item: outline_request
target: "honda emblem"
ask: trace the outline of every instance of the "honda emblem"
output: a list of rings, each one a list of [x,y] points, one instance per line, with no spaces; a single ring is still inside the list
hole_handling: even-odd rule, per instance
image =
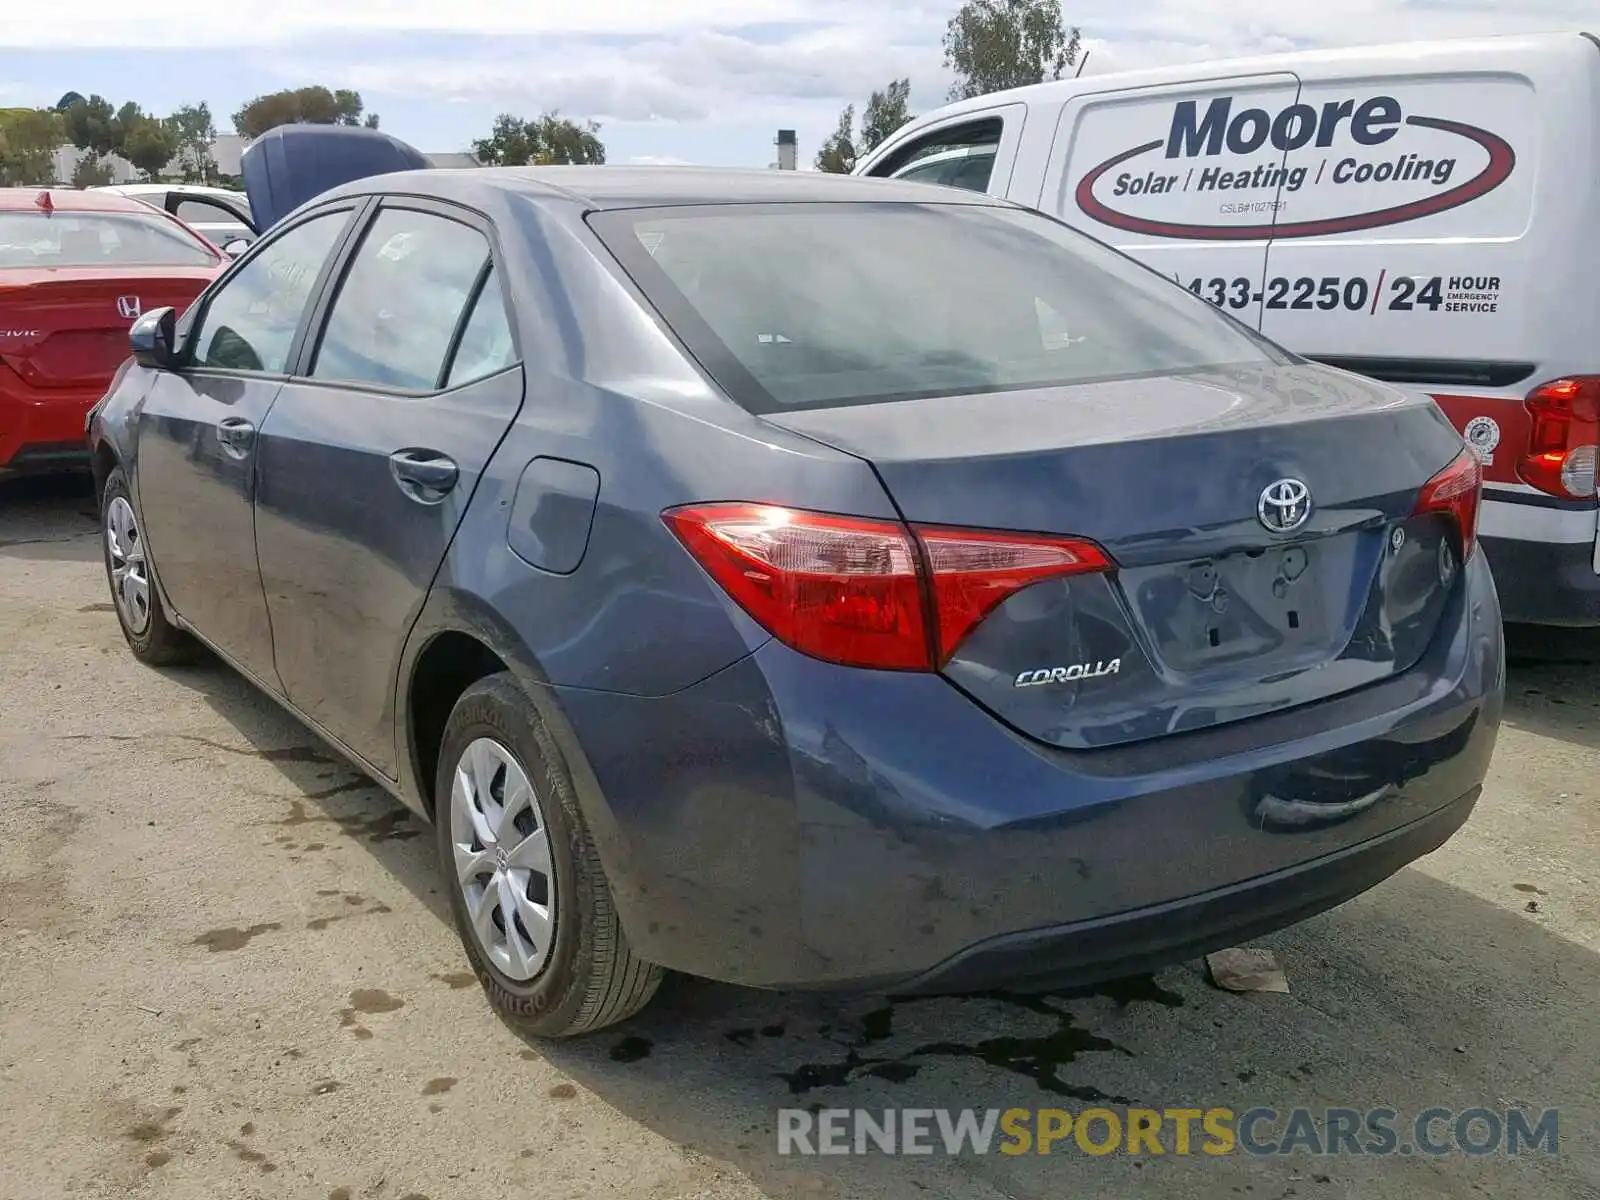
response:
[[[129,295],[118,297],[116,301],[117,310],[120,316],[126,319],[134,319],[141,315],[141,302],[138,296]]]

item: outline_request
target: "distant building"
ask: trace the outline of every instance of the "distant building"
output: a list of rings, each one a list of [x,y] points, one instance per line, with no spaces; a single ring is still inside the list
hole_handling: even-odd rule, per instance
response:
[[[792,129],[778,129],[776,139],[777,161],[771,165],[777,170],[797,170],[797,132]]]

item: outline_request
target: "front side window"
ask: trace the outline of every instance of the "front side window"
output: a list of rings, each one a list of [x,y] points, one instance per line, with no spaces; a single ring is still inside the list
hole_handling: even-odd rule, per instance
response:
[[[182,199],[177,203],[175,215],[183,222],[192,226],[207,226],[219,231],[225,230],[230,237],[248,235],[249,230],[236,213],[220,203],[203,199]]]
[[[136,266],[214,266],[220,261],[211,249],[164,215],[114,212],[40,211],[0,211],[0,268],[112,268]]]
[[[344,210],[318,215],[271,239],[212,295],[191,337],[195,347],[193,363],[200,367],[285,373],[294,337],[315,283],[350,214]]]
[[[386,207],[367,229],[336,294],[310,374],[313,378],[415,390],[437,389],[458,323],[491,256],[485,235],[469,225],[428,212]]]
[[[869,171],[869,175],[942,183],[981,192],[988,188],[1003,129],[1003,120],[997,116],[940,128],[916,139],[891,153]]]
[[[594,214],[590,222],[688,348],[731,397],[753,412],[859,404],[942,395],[1050,387],[1235,365],[1289,362],[1282,352],[1180,287],[1080,233],[1030,210],[980,203],[876,203],[728,205]]]

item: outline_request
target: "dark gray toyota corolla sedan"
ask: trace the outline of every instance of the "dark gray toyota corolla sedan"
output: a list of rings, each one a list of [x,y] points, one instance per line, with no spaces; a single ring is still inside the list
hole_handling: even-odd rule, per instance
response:
[[[965,191],[813,174],[615,167],[391,172],[320,189],[292,137],[261,172],[290,211],[184,313],[149,312],[91,428],[111,592],[132,652],[159,664],[208,646],[433,824],[462,942],[493,1004],[539,1035],[578,1034],[625,1018],[649,1000],[665,968],[758,987],[954,991],[1091,981],[1173,962],[1290,923],[1358,894],[1449,838],[1477,801],[1500,721],[1504,673],[1498,600],[1475,536],[1480,466],[1430,401],[1300,360],[1144,267],[1046,217]]]

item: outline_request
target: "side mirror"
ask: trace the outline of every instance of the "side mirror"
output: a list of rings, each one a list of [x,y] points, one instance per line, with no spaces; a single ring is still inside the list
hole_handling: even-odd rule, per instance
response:
[[[130,328],[129,341],[133,357],[140,366],[167,370],[176,364],[175,339],[176,312],[171,306],[151,310],[141,315]]]
[[[237,258],[249,248],[251,243],[248,239],[236,238],[225,243],[222,247],[223,252],[231,258]]]

